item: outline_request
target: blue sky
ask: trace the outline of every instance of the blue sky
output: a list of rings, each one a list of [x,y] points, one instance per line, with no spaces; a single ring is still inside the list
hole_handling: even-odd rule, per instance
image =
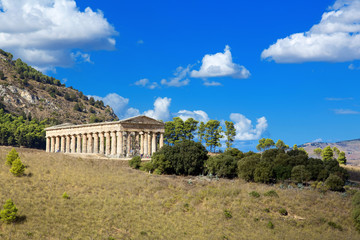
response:
[[[0,48],[12,52],[23,60],[89,95],[94,96],[112,106],[120,118],[142,114],[169,121],[173,116],[194,117],[200,120],[215,119],[222,121],[233,120],[238,130],[236,145],[243,150],[253,149],[255,144],[260,137],[280,138],[290,145],[314,141],[336,141],[359,138],[360,103],[358,94],[360,85],[360,0],[286,1],[128,1],[21,0],[16,1],[0,0]]]

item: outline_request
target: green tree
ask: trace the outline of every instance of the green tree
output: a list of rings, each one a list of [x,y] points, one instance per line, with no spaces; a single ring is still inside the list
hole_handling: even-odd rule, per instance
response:
[[[333,150],[334,156],[338,157],[340,153],[340,150],[335,146],[334,145]]]
[[[200,122],[200,123],[197,134],[198,136],[199,141],[202,145],[202,142],[205,138],[205,126],[204,122]]]
[[[330,175],[327,179],[324,184],[330,188],[330,190],[335,191],[340,191],[342,190],[344,185],[344,181],[338,176],[334,174],[330,174]]]
[[[89,100],[89,104],[93,106],[95,105],[95,99],[92,97],[90,97]]]
[[[256,168],[260,161],[260,155],[258,154],[254,154],[245,157],[238,161],[238,175],[241,179],[242,178],[247,181],[253,181],[254,179],[254,173]]]
[[[346,165],[346,161],[347,161],[346,157],[345,152],[341,151],[338,156],[338,159],[337,159],[339,163],[339,164],[343,164]]]
[[[311,178],[311,173],[306,169],[304,165],[298,165],[293,168],[291,172],[291,176],[292,180],[293,180],[300,183],[306,182],[310,180]]]
[[[294,144],[292,149],[294,150],[298,150],[298,148],[297,144]]]
[[[16,218],[17,218],[17,214],[18,210],[14,204],[12,200],[13,199],[8,199],[3,206],[3,210],[0,211],[0,219],[4,222],[8,224],[15,222]]]
[[[192,118],[188,118],[184,123],[184,129],[183,131],[186,139],[188,140],[192,140],[194,137],[194,133],[197,129],[197,124],[200,123],[196,120]]]
[[[328,160],[333,159],[333,151],[331,147],[329,146],[328,146],[324,148],[322,152],[322,157],[324,161]]]
[[[264,138],[260,139],[259,138],[259,143],[256,148],[257,148],[258,151],[270,149],[271,147],[275,146],[275,144],[273,140],[269,138],[266,139]]]
[[[20,158],[18,158],[13,161],[12,166],[10,170],[11,173],[16,176],[19,177],[23,175],[25,170],[25,167],[21,161]]]
[[[322,149],[321,148],[317,148],[313,150],[313,153],[316,154],[317,157],[320,158],[322,153]]]
[[[173,145],[175,142],[175,125],[173,121],[169,121],[165,123],[165,129],[164,138],[165,142],[169,145]]]
[[[220,121],[216,120],[210,120],[206,123],[205,127],[206,131],[205,136],[206,147],[210,147],[210,151],[215,152],[216,148],[217,147],[221,147],[220,139],[223,137],[222,132],[223,132],[221,127],[220,125]]]
[[[289,146],[285,144],[282,140],[279,139],[276,144],[275,143],[276,148],[285,150],[289,148]]]
[[[19,158],[19,154],[18,153],[15,149],[16,148],[12,148],[10,152],[7,154],[6,159],[6,165],[12,166],[13,162],[18,158]]]
[[[232,144],[235,139],[236,134],[236,130],[233,122],[229,121],[225,121],[226,131],[225,130],[226,142],[226,150],[232,149],[231,148]]]
[[[173,118],[174,126],[174,135],[175,137],[174,142],[177,143],[181,141],[185,140],[184,125],[184,121],[179,117],[175,117]]]

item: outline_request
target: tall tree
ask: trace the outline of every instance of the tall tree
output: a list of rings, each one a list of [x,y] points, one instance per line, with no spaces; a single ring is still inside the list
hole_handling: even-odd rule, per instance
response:
[[[175,143],[177,143],[181,141],[185,140],[184,127],[184,121],[179,117],[174,117],[173,119],[174,125]]]
[[[317,148],[313,150],[314,154],[316,154],[318,158],[320,158],[322,153],[322,149],[321,148]]]
[[[210,151],[215,152],[217,146],[220,147],[221,147],[220,138],[222,138],[223,137],[222,132],[223,132],[219,121],[215,120],[210,120],[206,123],[205,128],[205,138],[206,146],[209,147],[210,147]]]
[[[225,130],[226,142],[226,150],[230,150],[236,135],[236,130],[233,122],[229,121],[225,121],[226,131]]]
[[[327,146],[327,148],[326,146],[322,152],[322,156],[324,161],[326,160],[330,160],[333,159],[333,151],[331,147],[329,146]]]
[[[335,146],[334,145],[333,150],[334,156],[338,157],[340,153],[340,150]]]
[[[173,145],[175,142],[175,125],[173,121],[169,121],[165,123],[165,129],[164,138],[165,142],[169,145]]]
[[[194,138],[194,134],[193,134],[197,129],[197,125],[199,122],[192,118],[188,118],[184,123],[184,134],[186,139],[191,140]]]
[[[275,142],[272,139],[268,138],[267,139],[263,138],[261,139],[259,139],[259,143],[256,148],[257,148],[258,151],[270,149],[270,148],[275,146]]]
[[[204,122],[200,122],[200,123],[197,134],[198,136],[199,142],[202,144],[203,139],[204,141],[205,133],[205,126]]]
[[[289,148],[289,146],[285,144],[282,140],[279,139],[276,144],[275,143],[276,148],[285,150]]]
[[[340,164],[344,164],[345,166],[346,162],[347,159],[346,158],[345,152],[341,151],[338,156],[338,159],[337,159]]]

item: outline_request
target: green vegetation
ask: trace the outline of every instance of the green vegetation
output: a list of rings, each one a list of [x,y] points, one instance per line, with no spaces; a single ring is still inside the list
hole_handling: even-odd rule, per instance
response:
[[[15,176],[20,177],[24,175],[25,169],[25,165],[21,162],[20,158],[18,158],[14,160],[10,169],[10,172]]]
[[[141,165],[141,157],[139,156],[135,156],[130,160],[129,161],[129,166],[135,169],[139,169]]]
[[[6,159],[6,165],[11,166],[12,166],[12,164],[15,160],[15,159],[19,158],[19,155],[15,148],[12,148],[10,152],[7,154]]]
[[[235,139],[236,134],[236,130],[233,122],[229,121],[225,121],[226,131],[225,130],[226,142],[226,150],[230,150],[233,142]]]
[[[70,197],[65,191],[62,196],[62,198],[66,199],[70,199]]]
[[[271,148],[271,147],[275,146],[275,142],[272,139],[268,138],[267,139],[263,138],[259,140],[259,143],[256,148],[257,148],[258,151],[266,150]],[[280,147],[280,144],[279,145]]]
[[[264,239],[298,239],[301,231],[301,239],[354,239],[358,237],[351,215],[351,201],[349,197],[337,192],[329,192],[322,194],[309,188],[300,189],[281,188],[281,184],[271,185],[248,183],[241,179],[217,179],[200,176],[185,177],[156,175],[130,169],[127,162],[122,161],[95,159],[84,159],[63,154],[49,154],[37,150],[21,148],[17,149],[25,165],[31,165],[32,177],[16,178],[11,176],[5,164],[0,165],[0,208],[10,197],[18,209],[18,216],[26,216],[26,220],[18,224],[18,220],[13,224],[0,224],[0,238],[8,239],[11,234],[11,239],[107,239],[111,238],[116,239],[224,239],[224,235],[229,239]],[[0,158],[4,160],[11,148],[0,147]],[[329,226],[328,221],[343,225],[342,231]],[[265,197],[265,192],[276,191],[279,198]],[[283,207],[290,213],[286,216],[281,216],[278,211]],[[62,199],[62,194],[70,191],[71,200]],[[248,196],[253,190],[262,196],[255,198]],[[232,218],[226,218],[225,209],[231,213]],[[269,220],[275,228],[267,228]],[[263,211],[267,208],[268,212]]]
[[[0,219],[4,222],[8,224],[12,223],[16,221],[17,215],[18,210],[11,199],[8,199],[5,203],[2,210],[0,212]]]

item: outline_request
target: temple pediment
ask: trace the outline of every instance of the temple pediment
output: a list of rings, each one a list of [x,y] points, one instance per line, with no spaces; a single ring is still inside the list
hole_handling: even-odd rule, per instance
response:
[[[126,119],[120,121],[120,123],[125,124],[141,124],[152,125],[156,125],[163,126],[164,124],[164,123],[155,119],[145,116],[141,115],[143,116],[137,116]]]

